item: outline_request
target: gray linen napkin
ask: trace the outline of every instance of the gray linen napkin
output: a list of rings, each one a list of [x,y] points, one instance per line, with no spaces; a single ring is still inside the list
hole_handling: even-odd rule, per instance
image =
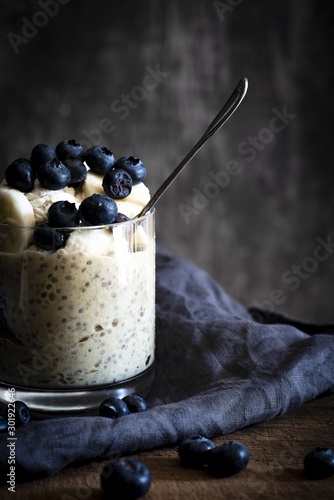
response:
[[[75,462],[110,457],[176,443],[186,437],[200,435],[211,437],[231,432],[249,425],[271,419],[325,392],[334,390],[334,342],[333,327],[329,325],[314,325],[258,310],[249,311],[228,296],[211,277],[188,260],[176,257],[159,248],[157,254],[157,322],[156,375],[153,388],[148,398],[149,410],[143,413],[133,414],[114,420],[96,416],[62,417],[32,422],[16,430],[16,453],[17,481],[50,475]],[[3,478],[8,471],[7,433],[0,436],[0,470]]]

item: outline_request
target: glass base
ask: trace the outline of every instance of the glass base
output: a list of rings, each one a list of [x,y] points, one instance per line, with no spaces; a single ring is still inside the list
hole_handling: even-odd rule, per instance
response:
[[[137,394],[144,398],[148,395],[154,379],[154,365],[153,365],[140,374],[130,379],[114,384],[92,388],[86,388],[75,390],[61,390],[33,389],[0,383],[0,401],[7,403],[9,394],[7,388],[15,388],[15,400],[25,402],[35,417],[39,415],[44,418],[48,416],[53,416],[66,413],[97,415],[99,407],[103,400],[109,397],[115,397],[121,399],[130,394]]]

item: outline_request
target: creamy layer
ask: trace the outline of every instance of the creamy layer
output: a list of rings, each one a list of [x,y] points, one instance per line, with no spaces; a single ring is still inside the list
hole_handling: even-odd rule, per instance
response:
[[[155,242],[153,237],[149,236],[143,227],[139,227],[127,240],[123,234],[111,234],[109,229],[94,230],[90,229],[75,230],[70,236],[66,247],[54,253],[45,252],[32,246],[20,254],[0,253],[0,297],[5,305],[4,314],[9,331],[2,325],[0,336],[0,376],[4,382],[25,386],[54,389],[86,387],[113,383],[133,377],[148,368],[154,362],[155,305]]]

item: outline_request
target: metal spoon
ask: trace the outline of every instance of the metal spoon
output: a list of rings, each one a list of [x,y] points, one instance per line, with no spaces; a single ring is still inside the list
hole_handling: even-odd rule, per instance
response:
[[[229,99],[221,110],[211,123],[203,135],[179,164],[172,172],[159,188],[146,205],[135,218],[145,215],[157,202],[170,185],[202,147],[212,135],[214,135],[231,116],[241,103],[246,94],[248,87],[248,81],[246,77],[242,77]]]

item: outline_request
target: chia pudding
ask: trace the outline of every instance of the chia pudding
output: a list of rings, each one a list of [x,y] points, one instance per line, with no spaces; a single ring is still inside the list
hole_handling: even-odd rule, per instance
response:
[[[133,377],[147,369],[154,362],[155,298],[155,239],[146,233],[148,220],[135,223],[146,235],[145,242],[141,234],[138,248],[130,246],[135,244],[122,237],[116,239],[109,229],[75,229],[67,242],[76,237],[76,232],[80,233],[79,238],[85,238],[85,233],[90,232],[96,241],[105,240],[101,255],[101,246],[93,253],[86,248],[82,251],[70,245],[53,253],[37,249],[33,246],[20,253],[0,253],[0,294],[7,327],[0,337],[0,370],[2,382],[39,388],[76,388],[115,383]],[[118,225],[117,231],[132,232],[133,222]]]
[[[23,387],[48,390],[97,388],[128,380],[148,370],[154,364],[155,332],[155,245],[154,212],[135,218],[149,199],[149,191],[142,181],[147,171],[140,160],[132,157],[122,157],[116,164],[112,153],[105,148],[86,152],[86,158],[92,162],[90,167],[83,161],[84,153],[74,141],[64,141],[56,151],[43,143],[34,148],[31,160],[19,159],[7,168],[5,180],[0,184],[0,379],[2,383]],[[64,176],[68,176],[66,161],[63,165],[54,155],[60,156],[63,148],[67,154],[80,152],[80,171],[76,170],[75,183],[70,177],[62,184]],[[50,206],[56,216],[67,217],[65,227],[51,225]],[[32,165],[34,158],[43,162],[40,166]],[[74,225],[68,221],[73,215],[78,219]],[[27,189],[25,184],[28,177],[31,184]]]

